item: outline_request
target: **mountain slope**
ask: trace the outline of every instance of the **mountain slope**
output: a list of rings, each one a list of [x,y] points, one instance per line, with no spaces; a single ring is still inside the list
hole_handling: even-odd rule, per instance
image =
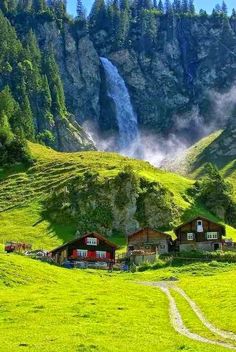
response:
[[[96,230],[117,239],[123,243],[126,234],[138,227],[149,225],[171,231],[173,225],[194,215],[201,214],[217,220],[214,216],[207,211],[202,204],[196,204],[191,192],[194,181],[183,177],[154,168],[149,163],[120,156],[114,153],[91,152],[73,153],[60,153],[39,145],[30,143],[29,146],[35,162],[33,166],[26,168],[19,165],[9,169],[1,169],[0,178],[0,218],[1,222],[0,235],[1,241],[11,240],[28,241],[36,247],[42,246],[49,249],[74,237],[76,231]],[[229,237],[235,236],[235,230],[229,227],[228,232]]]
[[[190,175],[194,177],[199,177],[205,164],[210,162],[214,164],[224,173],[226,177],[234,177],[235,168],[236,168],[235,162],[236,158],[236,128],[228,128],[226,129],[217,131],[202,139],[197,143],[185,151],[173,165],[172,163],[172,170],[175,170],[184,175]]]

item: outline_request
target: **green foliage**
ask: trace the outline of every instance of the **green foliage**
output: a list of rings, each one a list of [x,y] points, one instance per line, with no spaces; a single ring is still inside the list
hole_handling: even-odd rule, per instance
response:
[[[135,174],[133,169],[129,166],[126,166],[123,171],[119,172],[115,179],[115,186],[116,190],[115,203],[119,210],[120,209],[124,209],[130,201],[130,197],[131,193],[133,195],[137,194],[138,190],[138,179]]]
[[[232,186],[229,182],[225,180],[216,167],[211,164],[207,164],[205,168],[205,175],[202,179],[197,185],[199,186],[199,190],[198,199],[205,204],[207,208],[218,216],[224,219],[230,223],[236,224],[234,220],[236,212],[236,205],[233,200],[233,190]]]

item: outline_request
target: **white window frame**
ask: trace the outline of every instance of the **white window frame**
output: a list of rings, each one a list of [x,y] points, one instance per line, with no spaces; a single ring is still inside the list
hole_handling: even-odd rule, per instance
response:
[[[88,256],[88,250],[82,249],[77,249],[77,253],[78,257],[80,257],[84,258]]]
[[[195,237],[195,234],[193,233],[187,233],[187,240],[190,241],[194,241]]]
[[[197,220],[196,228],[197,232],[203,232],[204,231],[203,224],[203,220],[199,219],[200,220]]]
[[[219,238],[218,232],[207,232],[206,235],[207,240],[218,240]]]
[[[97,246],[98,244],[98,239],[94,237],[87,237],[86,242],[87,245],[92,246]]]
[[[105,259],[106,257],[106,253],[108,252],[104,251],[96,251],[96,258]]]

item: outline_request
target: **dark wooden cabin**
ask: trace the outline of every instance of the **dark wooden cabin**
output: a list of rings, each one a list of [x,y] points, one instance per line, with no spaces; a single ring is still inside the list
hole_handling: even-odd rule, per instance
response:
[[[115,252],[117,248],[117,245],[109,241],[108,239],[97,233],[93,232],[85,235],[79,238],[77,238],[51,251],[51,256],[54,261],[58,264],[62,264],[67,261],[68,261],[77,266],[86,267],[109,267],[110,264],[114,264],[115,260]]]
[[[145,252],[146,253],[152,253],[161,254],[168,253],[170,247],[172,243],[172,239],[171,236],[163,232],[149,228],[147,227],[148,228],[141,229],[133,233],[128,236],[128,252],[137,251],[141,250]]]
[[[222,249],[223,237],[226,233],[225,226],[214,222],[202,216],[198,216],[183,224],[179,226],[174,230],[177,237],[176,244],[180,251],[200,250],[201,251],[211,251],[218,250]]]

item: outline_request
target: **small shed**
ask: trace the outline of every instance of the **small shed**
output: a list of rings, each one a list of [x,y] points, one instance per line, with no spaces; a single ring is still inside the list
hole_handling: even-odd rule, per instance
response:
[[[115,263],[115,252],[118,247],[113,243],[105,237],[97,233],[93,232],[84,235],[69,242],[61,246],[56,248],[50,252],[52,258],[56,263],[61,265],[65,262],[68,261],[75,266],[82,267],[99,267],[106,268]]]
[[[213,251],[222,249],[223,242],[223,238],[226,234],[225,226],[221,224],[215,222],[202,216],[198,216],[176,227],[174,231],[177,237],[176,244],[180,251],[200,250],[201,251]]]
[[[168,253],[172,244],[172,240],[171,236],[163,232],[146,227],[146,228],[141,229],[133,233],[128,236],[128,253],[130,253],[134,251],[142,251],[146,254],[163,254]]]

